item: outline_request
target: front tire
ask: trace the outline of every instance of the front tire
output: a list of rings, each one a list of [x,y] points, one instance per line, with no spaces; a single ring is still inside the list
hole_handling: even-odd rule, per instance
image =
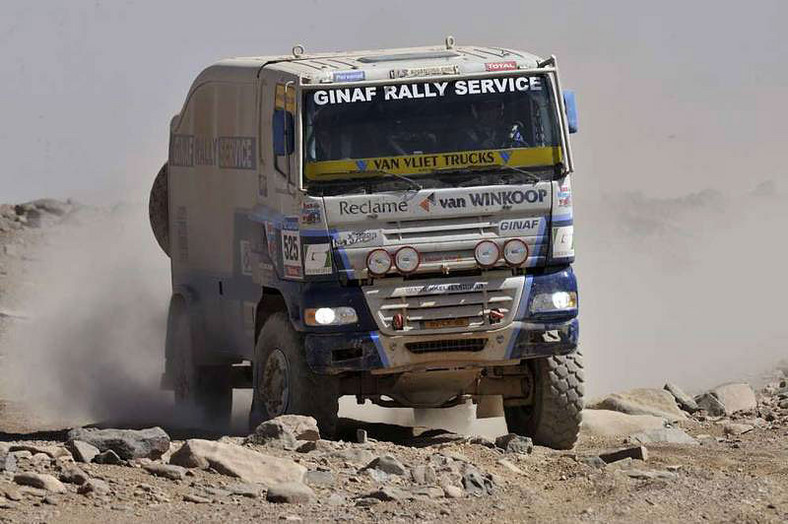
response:
[[[584,392],[584,374],[582,354],[577,352],[569,355],[554,356],[534,361],[534,401],[532,406],[513,406],[504,408],[505,417],[509,430],[514,433],[532,438],[534,443],[557,449],[570,449],[574,446],[579,433]]]
[[[323,437],[332,437],[336,430],[339,397],[336,379],[332,377],[313,374],[306,361],[303,344],[303,338],[292,326],[285,311],[279,311],[270,316],[263,326],[256,345],[253,372],[253,400],[249,418],[250,430],[253,431],[260,423],[285,414],[296,414],[314,417]]]

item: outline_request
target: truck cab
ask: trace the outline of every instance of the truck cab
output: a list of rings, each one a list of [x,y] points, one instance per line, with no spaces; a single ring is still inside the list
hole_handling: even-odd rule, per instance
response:
[[[309,55],[298,45],[291,56],[227,59],[204,70],[195,81],[179,114],[171,121],[169,158],[156,180],[151,196],[151,220],[157,239],[171,258],[173,292],[168,322],[164,384],[173,389],[179,402],[215,424],[228,420],[234,386],[254,388],[250,425],[287,413],[312,415],[328,435],[335,429],[338,397],[348,395],[392,407],[439,408],[467,402],[502,408],[511,431],[557,448],[570,448],[576,440],[583,394],[582,358],[578,350],[578,294],[574,270],[570,133],[577,129],[574,95],[561,89],[556,60],[496,47],[456,46],[450,37],[444,46]]]

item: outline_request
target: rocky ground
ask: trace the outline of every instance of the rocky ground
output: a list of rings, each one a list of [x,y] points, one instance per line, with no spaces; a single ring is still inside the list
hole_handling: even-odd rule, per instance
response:
[[[589,401],[580,442],[573,451],[556,451],[533,445],[528,439],[505,434],[493,439],[444,431],[342,420],[339,441],[322,440],[312,419],[289,416],[264,423],[251,435],[219,435],[168,427],[125,427],[121,423],[84,428],[45,428],[8,394],[0,406],[0,519],[14,522],[195,521],[238,522],[279,520],[310,521],[449,521],[453,522],[586,521],[669,521],[788,522],[788,367],[778,367],[758,385],[730,383],[692,397],[670,383],[663,389],[636,389]],[[74,211],[74,204],[44,201],[19,206],[3,206],[0,215],[0,331],[15,322],[33,321],[16,304],[13,283],[23,278],[27,248],[45,236],[48,228]]]

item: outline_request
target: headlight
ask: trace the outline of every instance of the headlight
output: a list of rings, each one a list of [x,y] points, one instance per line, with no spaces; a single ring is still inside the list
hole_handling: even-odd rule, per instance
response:
[[[530,309],[532,313],[543,313],[569,310],[577,307],[577,292],[558,291],[558,292],[535,295],[532,301]]]
[[[475,258],[478,264],[483,267],[492,267],[498,260],[500,256],[500,251],[497,245],[493,241],[485,240],[478,243],[475,248],[474,253]]]
[[[304,318],[307,325],[312,326],[320,326],[339,325],[352,324],[357,322],[358,318],[354,309],[350,307],[323,307],[321,308],[309,308],[305,310]]]
[[[528,247],[522,240],[516,239],[511,239],[504,244],[503,255],[507,263],[513,266],[520,266],[528,259]]]
[[[418,253],[413,247],[402,247],[395,253],[394,262],[398,270],[403,273],[409,273],[415,271],[418,267],[420,263],[420,258]]]
[[[368,254],[367,259],[367,266],[370,273],[377,276],[383,275],[388,272],[392,265],[392,259],[388,252],[382,249],[375,249]]]

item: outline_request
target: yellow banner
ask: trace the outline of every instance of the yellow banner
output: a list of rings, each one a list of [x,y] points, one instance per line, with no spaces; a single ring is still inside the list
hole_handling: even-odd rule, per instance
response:
[[[306,162],[305,169],[306,178],[317,180],[329,180],[338,178],[379,176],[381,172],[400,174],[404,175],[429,173],[436,170],[464,169],[477,167],[498,166],[528,167],[554,165],[562,161],[561,147],[538,147],[532,148],[502,149],[453,152],[433,154],[423,154],[313,162]]]

